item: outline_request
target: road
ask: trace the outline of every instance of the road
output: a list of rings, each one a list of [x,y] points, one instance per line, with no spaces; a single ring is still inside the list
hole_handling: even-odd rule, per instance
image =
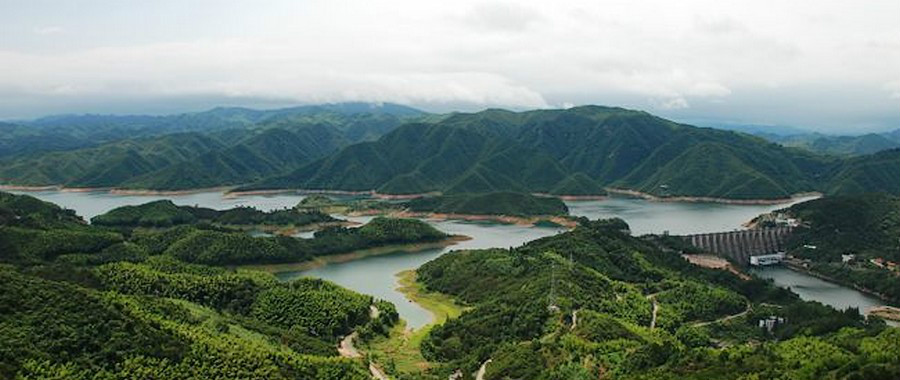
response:
[[[338,350],[340,356],[353,359],[361,358],[362,356],[356,348],[353,342],[358,336],[358,332],[353,332],[342,339],[339,345]],[[380,380],[390,380],[387,376],[374,362],[370,362],[368,367],[373,378]],[[380,315],[379,309],[372,304],[370,307],[370,317],[374,319]]]
[[[750,312],[752,309],[752,305],[749,303],[747,303],[745,310],[739,313],[727,316],[711,321],[695,323],[693,326],[698,327],[706,326],[706,325],[723,322],[736,318],[743,316]]]
[[[487,365],[492,362],[492,359],[488,359],[483,363],[479,369],[476,374],[476,380],[483,380],[486,370]]]

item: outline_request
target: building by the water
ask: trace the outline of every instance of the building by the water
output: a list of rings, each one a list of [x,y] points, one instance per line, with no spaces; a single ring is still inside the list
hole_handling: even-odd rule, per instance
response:
[[[762,266],[775,265],[781,263],[785,258],[785,252],[778,252],[778,253],[762,255],[754,255],[750,256],[750,265],[755,266]]]

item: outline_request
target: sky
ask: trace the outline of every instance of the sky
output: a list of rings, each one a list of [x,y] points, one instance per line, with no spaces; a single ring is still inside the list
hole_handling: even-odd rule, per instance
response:
[[[269,1],[213,0],[21,0],[0,0],[0,119],[15,119],[62,113],[171,113],[202,110],[217,106],[246,106],[264,108],[301,104],[350,101],[393,102],[437,112],[478,110],[490,107],[516,109],[563,108],[587,103],[640,109],[680,121],[710,126],[732,124],[792,126],[829,133],[862,133],[900,128],[900,1],[765,0],[653,1],[634,0],[548,1],[316,0]]]

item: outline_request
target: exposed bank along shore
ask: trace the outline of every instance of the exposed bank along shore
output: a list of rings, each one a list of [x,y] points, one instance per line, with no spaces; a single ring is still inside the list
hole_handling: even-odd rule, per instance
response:
[[[787,198],[763,199],[737,199],[706,197],[680,196],[662,197],[634,190],[614,188],[605,188],[609,193],[636,197],[652,201],[667,202],[706,203],[716,203],[742,205],[767,205],[782,204],[794,202],[801,200],[808,200],[822,197],[822,193],[815,192],[799,193],[793,195]]]

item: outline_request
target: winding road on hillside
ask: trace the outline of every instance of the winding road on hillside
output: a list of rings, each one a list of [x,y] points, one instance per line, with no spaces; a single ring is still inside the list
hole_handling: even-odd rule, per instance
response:
[[[476,374],[475,379],[478,380],[483,380],[486,372],[487,365],[492,362],[492,359],[488,359],[482,364]]]
[[[360,359],[362,356],[356,348],[353,342],[358,336],[358,332],[353,332],[342,339],[339,345],[338,350],[340,356],[353,359]],[[373,377],[373,378],[381,380],[390,380],[387,376],[374,362],[370,362],[368,367]],[[370,305],[370,318],[374,319],[379,317],[381,311],[374,305]]]
[[[711,321],[694,323],[692,326],[697,327],[707,326],[707,325],[724,322],[733,319],[743,316],[749,313],[752,309],[752,305],[748,302],[746,306],[745,310],[739,313],[730,315]]]

